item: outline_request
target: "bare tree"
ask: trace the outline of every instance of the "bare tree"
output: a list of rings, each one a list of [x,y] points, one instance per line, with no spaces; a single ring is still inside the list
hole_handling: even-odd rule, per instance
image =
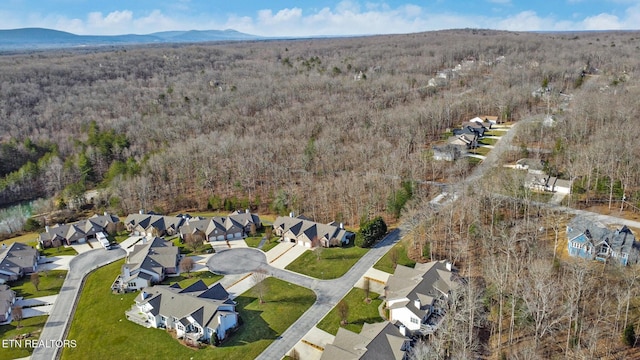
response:
[[[337,308],[338,314],[341,320],[341,325],[345,325],[348,324],[349,309],[349,305],[343,299],[337,304]]]
[[[189,278],[190,276],[190,272],[194,269],[195,265],[195,262],[192,257],[186,256],[180,261],[180,268],[182,272],[187,272],[188,276]]]
[[[17,328],[20,328],[20,323],[23,318],[23,308],[20,306],[15,306],[12,308],[11,315],[14,321],[17,321]]]
[[[35,272],[30,275],[30,280],[31,282],[34,286],[37,292],[39,290],[40,278],[38,273],[36,272]]]
[[[369,303],[371,302],[370,293],[371,284],[371,280],[369,277],[365,277],[363,286],[365,294],[365,300],[363,300],[367,303]]]
[[[254,289],[258,295],[260,304],[265,303],[264,297],[269,290],[269,287],[267,281],[265,281],[269,276],[266,270],[260,268],[254,271],[251,276],[253,280],[254,285]]]
[[[389,257],[392,264],[393,269],[395,269],[397,267],[399,258],[399,250],[398,248],[394,246],[390,251],[389,253]]]

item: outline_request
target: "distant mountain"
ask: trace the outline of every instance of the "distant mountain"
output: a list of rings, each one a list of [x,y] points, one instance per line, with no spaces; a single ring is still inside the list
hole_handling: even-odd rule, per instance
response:
[[[243,33],[233,30],[210,30],[200,31],[196,30],[184,31],[170,31],[160,32],[144,35],[133,34],[105,36],[91,35],[78,35],[56,30],[40,28],[21,28],[23,29],[0,30],[0,50],[19,50],[63,48],[89,46],[128,45],[139,44],[162,43],[176,43],[222,41],[254,40],[263,39],[258,36]]]

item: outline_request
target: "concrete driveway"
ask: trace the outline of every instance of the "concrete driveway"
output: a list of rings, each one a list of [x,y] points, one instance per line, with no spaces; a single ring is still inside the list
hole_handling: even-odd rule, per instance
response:
[[[63,255],[59,256],[51,256],[39,259],[38,272],[46,271],[51,270],[69,270],[69,264],[75,256],[73,255]]]

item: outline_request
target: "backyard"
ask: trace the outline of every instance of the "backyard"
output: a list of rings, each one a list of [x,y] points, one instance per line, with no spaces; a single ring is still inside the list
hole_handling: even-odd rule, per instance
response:
[[[365,290],[358,288],[353,288],[343,299],[348,305],[348,312],[347,323],[344,327],[349,330],[358,333],[360,332],[364,323],[375,323],[385,321],[380,315],[378,309],[382,302],[378,294],[371,292],[369,296],[371,300],[369,303],[365,302]],[[341,319],[337,308],[335,306],[317,325],[318,328],[336,336],[337,331],[340,326]]]

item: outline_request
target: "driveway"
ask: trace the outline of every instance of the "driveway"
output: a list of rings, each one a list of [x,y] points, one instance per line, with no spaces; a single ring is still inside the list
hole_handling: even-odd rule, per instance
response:
[[[106,265],[122,258],[126,255],[125,251],[121,249],[106,250],[100,247],[99,248],[79,254],[69,264],[69,270],[59,294],[51,310],[50,314],[39,338],[41,344],[54,344],[66,338],[69,324],[74,312],[84,277],[90,272],[102,266]],[[59,348],[51,347],[36,347],[30,359],[37,360],[48,360],[55,359],[58,355]]]
[[[71,261],[75,256],[73,255],[62,255],[60,256],[50,256],[40,259],[37,270],[39,272],[51,270],[69,270],[69,265]]]

